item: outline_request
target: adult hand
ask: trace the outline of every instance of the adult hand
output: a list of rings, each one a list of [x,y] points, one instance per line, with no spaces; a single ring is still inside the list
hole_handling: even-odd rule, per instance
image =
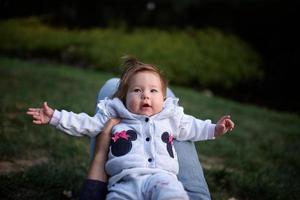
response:
[[[105,164],[107,159],[108,151],[111,139],[111,134],[113,126],[114,126],[120,122],[120,119],[110,119],[105,125],[103,129],[100,134],[96,137],[96,142],[95,147],[94,156],[89,169],[88,175],[88,179],[98,180],[104,182],[108,181],[107,180],[107,175],[105,171]]]
[[[101,152],[101,149],[107,151],[110,144],[112,130],[113,126],[114,126],[120,122],[120,119],[113,119],[115,118],[108,120],[103,128],[103,129],[99,135],[97,135],[96,139],[95,154],[95,156],[100,149]]]

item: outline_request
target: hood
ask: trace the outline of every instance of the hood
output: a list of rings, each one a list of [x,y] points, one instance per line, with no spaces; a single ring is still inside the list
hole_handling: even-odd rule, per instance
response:
[[[115,118],[130,119],[134,120],[135,119],[143,119],[148,116],[142,115],[140,115],[132,113],[128,110],[127,109],[123,103],[119,98],[112,98],[114,99],[105,98],[104,100],[100,100],[97,106],[99,110],[100,113],[110,118]],[[159,113],[148,118],[158,119],[162,119],[167,118],[175,114],[176,109],[178,109],[178,103],[179,99],[170,97],[164,101],[163,110]]]

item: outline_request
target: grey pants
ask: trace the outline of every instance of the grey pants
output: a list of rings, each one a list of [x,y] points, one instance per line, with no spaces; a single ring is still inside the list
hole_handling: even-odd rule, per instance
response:
[[[180,182],[181,181],[191,200],[198,200],[200,199],[209,200],[211,199],[207,184],[205,179],[201,165],[199,161],[197,153],[193,142],[185,141],[187,142],[182,142],[174,141],[174,146],[177,153],[179,164],[179,173],[177,176]],[[114,78],[107,81],[100,90],[97,97],[97,102],[102,99],[106,97],[111,97],[115,92],[118,86],[119,80],[118,78]],[[90,155],[92,159],[94,151],[95,145],[95,138],[92,138],[90,144]],[[172,91],[168,88],[167,92],[167,96],[175,96]]]

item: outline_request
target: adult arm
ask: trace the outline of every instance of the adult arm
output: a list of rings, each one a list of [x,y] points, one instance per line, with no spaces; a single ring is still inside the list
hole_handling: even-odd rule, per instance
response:
[[[87,177],[88,179],[97,180],[105,182],[107,182],[107,175],[105,171],[105,164],[107,160],[108,151],[111,138],[111,131],[113,126],[119,123],[119,119],[110,119],[106,124],[101,133],[96,138],[95,150],[93,158],[91,162]]]

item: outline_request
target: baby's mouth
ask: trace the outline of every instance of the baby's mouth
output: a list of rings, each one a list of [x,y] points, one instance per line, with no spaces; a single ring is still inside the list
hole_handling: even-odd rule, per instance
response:
[[[141,106],[144,108],[151,107],[151,105],[146,103]]]

